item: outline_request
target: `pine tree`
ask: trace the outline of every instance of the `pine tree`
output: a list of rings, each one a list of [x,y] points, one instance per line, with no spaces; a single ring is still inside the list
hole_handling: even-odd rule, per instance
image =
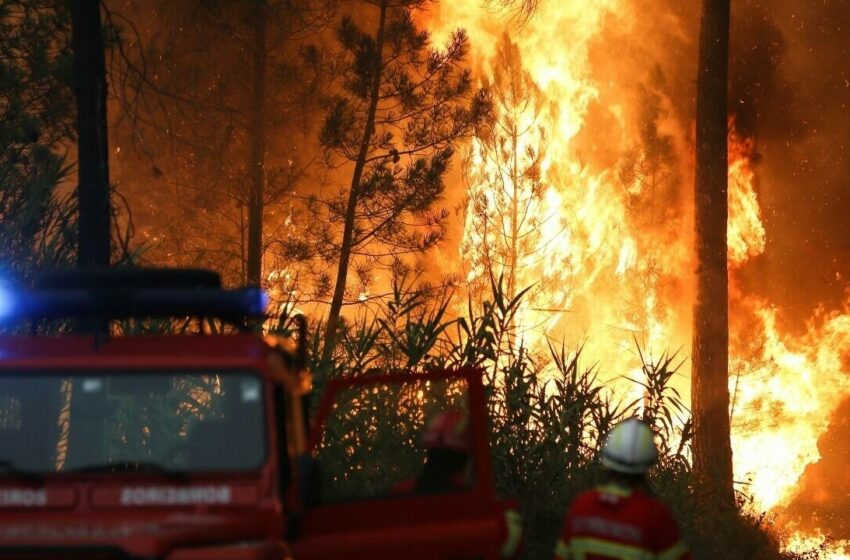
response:
[[[363,30],[351,17],[344,17],[336,33],[343,62],[338,93],[328,101],[328,110],[320,138],[330,165],[350,165],[351,180],[332,197],[316,202],[315,210],[323,212],[329,227],[317,243],[319,253],[336,265],[323,351],[325,361],[333,355],[343,305],[358,298],[348,293],[350,269],[355,268],[362,278],[375,266],[390,265],[402,255],[424,253],[441,239],[446,212],[435,213],[432,208],[444,191],[444,178],[459,139],[468,136],[487,108],[485,96],[473,90],[470,72],[462,66],[469,46],[465,32],[456,31],[443,51],[431,48],[429,34],[416,27],[411,13],[429,3],[425,0],[363,0],[373,11],[377,24],[374,33]]]

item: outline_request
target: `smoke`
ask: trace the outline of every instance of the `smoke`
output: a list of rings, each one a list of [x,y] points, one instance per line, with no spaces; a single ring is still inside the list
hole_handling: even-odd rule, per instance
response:
[[[759,169],[760,194],[767,235],[767,253],[743,272],[744,287],[778,304],[789,330],[799,330],[817,305],[836,308],[844,298],[850,271],[850,237],[846,221],[850,213],[850,159],[847,154],[850,134],[850,1],[803,2],[749,0],[735,3],[731,35],[730,104],[741,131],[756,138],[761,161]]]
[[[761,296],[778,307],[782,331],[802,335],[814,310],[838,309],[847,298],[847,280],[850,276],[850,230],[847,225],[850,214],[850,160],[847,155],[850,131],[850,1],[803,2],[747,0],[733,3],[730,69],[730,106],[739,132],[756,140],[760,199],[767,239],[765,255],[753,260],[738,274],[743,291]],[[850,424],[850,399],[845,399],[832,416],[828,430],[817,440],[821,460],[808,466],[800,479],[796,497],[779,515],[803,532],[817,531],[841,539],[850,538],[850,522],[846,514],[850,505],[850,476],[846,475],[850,448],[846,438]],[[846,350],[837,369],[850,372]],[[823,371],[823,376],[839,372]]]

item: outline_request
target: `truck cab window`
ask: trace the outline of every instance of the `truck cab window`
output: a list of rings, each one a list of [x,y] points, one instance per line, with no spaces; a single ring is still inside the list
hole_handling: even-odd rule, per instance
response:
[[[107,468],[111,465],[131,469],[135,465],[190,472],[254,470],[263,463],[266,457],[264,387],[260,377],[250,372],[158,372],[82,371],[0,376],[0,459],[13,463],[16,468],[42,473]],[[37,400],[29,395],[41,395]]]

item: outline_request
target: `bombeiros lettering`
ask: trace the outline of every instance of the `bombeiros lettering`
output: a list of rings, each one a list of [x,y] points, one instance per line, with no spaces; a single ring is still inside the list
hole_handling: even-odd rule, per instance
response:
[[[10,488],[0,488],[0,507],[6,506],[25,507],[41,507],[47,505],[47,495],[46,490],[42,489]]]
[[[131,506],[158,505],[225,505],[231,503],[231,489],[227,486],[168,487],[139,487],[126,487],[122,489],[120,497],[120,505]]]

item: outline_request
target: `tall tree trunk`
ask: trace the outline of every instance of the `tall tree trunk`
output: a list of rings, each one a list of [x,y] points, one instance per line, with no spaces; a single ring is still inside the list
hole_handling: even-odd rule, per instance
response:
[[[728,376],[728,283],[727,272],[728,166],[727,143],[727,88],[730,10],[730,0],[704,0],[701,24],[697,89],[695,202],[695,240],[698,263],[692,358],[692,409],[694,421],[694,470],[709,495],[716,499],[720,505],[734,505],[732,457],[730,438]]]
[[[78,264],[85,267],[108,266],[110,262],[110,199],[106,110],[106,94],[105,61],[99,0],[68,0],[72,21],[72,43],[74,54],[75,91],[77,114],[78,148],[78,194],[79,210],[78,233],[79,237]]]
[[[260,286],[262,277],[263,229],[264,196],[266,179],[265,166],[266,140],[266,85],[267,65],[266,0],[257,0],[253,16],[254,39],[253,64],[252,121],[251,120],[249,165],[251,181],[248,202],[248,227],[246,284]]]
[[[333,355],[336,344],[337,331],[347,282],[347,274],[353,248],[356,212],[358,203],[360,184],[375,127],[375,121],[380,93],[381,78],[383,67],[383,49],[385,37],[385,27],[387,12],[387,0],[381,2],[378,29],[376,37],[376,51],[366,124],[358,155],[352,177],[347,205],[335,287],[328,315],[322,357],[323,361],[329,361]]]

